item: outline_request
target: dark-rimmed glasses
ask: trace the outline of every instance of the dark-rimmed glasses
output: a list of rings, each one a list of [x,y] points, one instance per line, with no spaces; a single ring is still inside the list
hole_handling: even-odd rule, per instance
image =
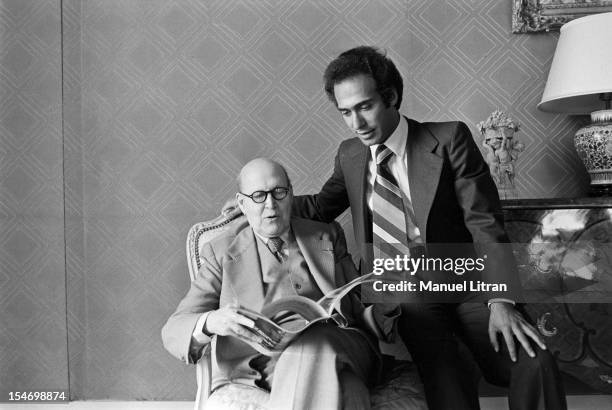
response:
[[[258,203],[264,203],[270,193],[275,200],[280,200],[284,199],[288,194],[291,188],[283,187],[276,187],[271,190],[267,191],[258,190],[260,191],[254,191],[251,195],[240,192],[239,193],[250,198],[253,202]]]

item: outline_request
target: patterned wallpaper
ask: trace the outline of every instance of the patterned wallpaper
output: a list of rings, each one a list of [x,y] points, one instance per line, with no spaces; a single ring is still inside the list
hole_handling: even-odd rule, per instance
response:
[[[61,101],[61,68],[60,1],[13,0],[0,2],[0,164],[0,401],[7,400],[9,391],[21,391],[31,389],[68,390],[66,325],[66,293],[64,247],[64,223]]]
[[[321,74],[328,61],[340,52],[359,43],[384,46],[406,78],[403,112],[418,120],[463,119],[476,134],[475,124],[499,107],[523,124],[517,136],[527,146],[518,163],[520,198],[577,196],[587,177],[573,150],[571,137],[580,120],[538,112],[535,107],[541,95],[556,42],[557,34],[511,35],[511,1],[489,0],[230,0],[64,0],[60,11],[59,0],[4,0],[0,2],[0,86],[3,92],[0,108],[0,220],[3,226],[0,241],[0,306],[9,331],[0,330],[2,387],[8,364],[10,373],[32,378],[32,388],[48,383],[30,360],[19,360],[37,343],[62,354],[41,353],[41,359],[66,383],[66,330],[68,337],[70,386],[73,399],[193,399],[196,372],[164,352],[158,331],[189,286],[183,245],[188,227],[197,221],[214,217],[222,204],[234,192],[234,178],[243,163],[254,156],[270,156],[287,165],[297,192],[315,192],[330,174],[336,147],[349,133],[321,89]],[[42,344],[38,333],[54,339]]]

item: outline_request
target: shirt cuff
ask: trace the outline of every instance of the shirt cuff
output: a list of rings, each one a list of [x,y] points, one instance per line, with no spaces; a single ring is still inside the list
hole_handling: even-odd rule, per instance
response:
[[[210,312],[206,312],[201,315],[197,321],[192,334],[192,338],[199,344],[206,344],[210,340],[211,334],[204,333],[204,328],[207,319]]]
[[[494,299],[490,299],[487,303],[487,306],[490,310],[492,303],[499,302],[504,302],[512,304],[513,306],[517,304],[516,303],[514,300],[503,298],[492,298]]]

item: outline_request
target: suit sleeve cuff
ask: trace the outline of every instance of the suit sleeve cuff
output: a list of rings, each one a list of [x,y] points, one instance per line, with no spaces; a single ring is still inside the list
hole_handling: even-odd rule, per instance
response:
[[[513,306],[517,304],[516,303],[514,300],[503,298],[492,298],[487,302],[487,306],[490,310],[491,308],[492,303],[499,302],[504,302],[512,304]]]
[[[367,327],[379,340],[383,340],[384,336],[381,330],[378,325],[377,325],[373,315],[373,306],[371,305],[364,309],[362,314],[363,316],[363,321]]]

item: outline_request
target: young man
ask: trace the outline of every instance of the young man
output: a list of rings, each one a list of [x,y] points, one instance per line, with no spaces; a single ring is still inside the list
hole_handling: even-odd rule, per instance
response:
[[[392,61],[372,47],[357,47],[343,53],[330,63],[325,72],[325,90],[356,137],[343,141],[338,150],[332,175],[317,195],[296,197],[293,210],[296,215],[330,222],[350,206],[357,245],[362,249],[362,271],[371,265],[363,258],[369,248],[391,255],[395,252],[409,254],[409,247],[422,243],[428,251],[436,244],[459,244],[469,249],[468,253],[487,258],[487,267],[480,277],[490,283],[505,283],[513,296],[519,293],[518,276],[505,232],[498,194],[487,167],[466,125],[460,122],[420,123],[399,114],[403,88],[402,78]],[[555,362],[535,329],[511,299],[495,293],[484,295],[487,303],[475,302],[472,294],[456,294],[445,300],[401,304],[401,315],[397,323],[400,336],[409,349],[419,369],[430,409],[479,409],[477,383],[467,376],[458,353],[457,338],[462,339],[472,352],[485,378],[492,383],[509,386],[510,409],[566,409],[564,392]],[[377,305],[382,318],[396,313]],[[434,272],[420,272],[421,278],[436,277]],[[380,326],[384,333],[390,334],[393,328]]]

